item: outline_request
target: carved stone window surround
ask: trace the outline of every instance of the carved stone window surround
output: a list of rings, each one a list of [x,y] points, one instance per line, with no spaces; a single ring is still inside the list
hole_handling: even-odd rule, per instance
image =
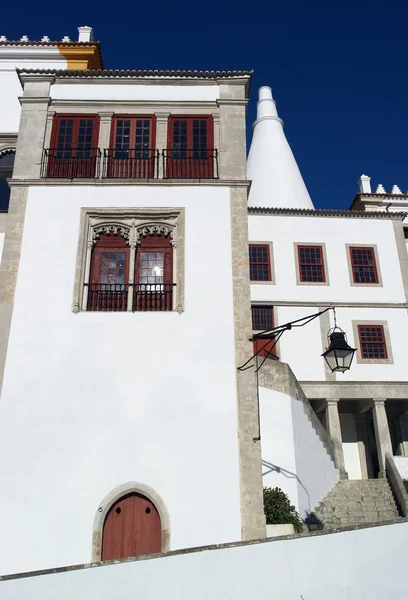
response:
[[[136,249],[140,245],[142,238],[151,235],[169,236],[173,250],[173,281],[176,285],[173,297],[173,310],[181,314],[184,310],[184,245],[185,235],[184,231],[185,223],[184,209],[103,209],[81,208],[80,230],[75,275],[73,304],[72,309],[74,313],[86,312],[88,297],[88,287],[91,265],[92,251],[95,243],[102,233],[109,235],[119,235],[123,237],[130,249],[129,283],[134,283],[134,276]],[[131,286],[128,296],[128,312],[132,312],[133,290]]]

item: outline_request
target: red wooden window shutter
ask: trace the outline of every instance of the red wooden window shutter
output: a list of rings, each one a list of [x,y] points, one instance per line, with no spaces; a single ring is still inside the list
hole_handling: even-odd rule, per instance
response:
[[[254,305],[251,307],[252,313],[252,330],[255,332],[259,332],[274,329],[273,307],[269,305]],[[257,356],[261,358],[267,356],[269,351],[269,358],[277,360],[276,349],[274,346],[274,339],[269,340],[265,339],[256,339],[253,343],[254,354],[258,352]]]

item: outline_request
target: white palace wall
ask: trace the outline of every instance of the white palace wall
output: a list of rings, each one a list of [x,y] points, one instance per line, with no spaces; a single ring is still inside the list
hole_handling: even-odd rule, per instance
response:
[[[1,492],[0,531],[7,544],[0,544],[0,571],[6,573],[91,561],[93,519],[103,498],[116,487],[132,480],[149,486],[162,497],[170,517],[170,549],[239,540],[241,536],[236,385],[232,290],[230,192],[229,187],[175,186],[32,187],[29,191],[22,249],[0,409],[0,454],[6,458],[0,464]],[[185,312],[108,313],[72,312],[73,290],[81,207],[113,207],[185,207]]]
[[[3,600],[69,600],[73,598],[109,600],[133,600],[135,596],[150,600],[161,598],[176,598],[180,600],[223,600],[227,599],[243,600],[264,598],[282,600],[381,600],[387,599],[406,600],[403,574],[406,568],[406,541],[408,533],[408,522],[327,534],[317,534],[295,539],[271,540],[232,547],[205,549],[196,552],[157,558],[127,561],[122,563],[71,570],[0,582],[0,595]]]
[[[267,487],[279,487],[287,494],[299,513],[302,519],[306,518],[327,493],[337,483],[339,476],[334,464],[305,413],[303,402],[284,393],[260,387],[260,405],[263,471],[263,484]]]
[[[406,297],[394,230],[394,221],[387,219],[341,218],[297,216],[249,215],[249,243],[273,242],[274,278],[272,283],[257,283],[251,285],[251,298],[253,303],[271,303],[274,307],[275,326],[321,311],[328,305],[336,306],[337,323],[346,332],[350,346],[357,347],[359,341],[354,338],[353,322],[386,322],[388,328],[392,361],[382,364],[361,363],[355,357],[351,370],[332,377],[340,381],[389,381],[406,380],[406,360],[405,343],[408,333],[408,320],[405,307]],[[325,380],[326,376],[324,362],[320,356],[327,346],[327,325],[333,326],[333,315],[330,311],[324,321],[315,320],[305,327],[285,333],[279,342],[278,354],[283,362],[289,363],[299,381]],[[302,284],[297,283],[295,243],[324,245],[328,285]],[[372,285],[358,286],[351,283],[347,255],[347,245],[368,245],[376,247],[380,275],[382,285]]]

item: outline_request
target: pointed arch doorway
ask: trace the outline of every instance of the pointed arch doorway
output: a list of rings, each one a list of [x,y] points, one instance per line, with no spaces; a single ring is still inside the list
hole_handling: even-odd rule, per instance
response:
[[[143,495],[136,493],[130,493],[118,499],[111,507],[105,519],[103,527],[101,559],[104,561],[162,552],[162,525],[160,516],[153,502]]]

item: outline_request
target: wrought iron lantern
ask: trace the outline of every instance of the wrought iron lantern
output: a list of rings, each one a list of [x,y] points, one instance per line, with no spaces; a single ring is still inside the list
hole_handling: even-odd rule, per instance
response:
[[[335,327],[328,332],[328,337],[329,345],[325,352],[322,354],[332,372],[344,372],[350,369],[351,365],[356,349],[350,347],[347,341],[346,335],[344,331],[335,324]]]

